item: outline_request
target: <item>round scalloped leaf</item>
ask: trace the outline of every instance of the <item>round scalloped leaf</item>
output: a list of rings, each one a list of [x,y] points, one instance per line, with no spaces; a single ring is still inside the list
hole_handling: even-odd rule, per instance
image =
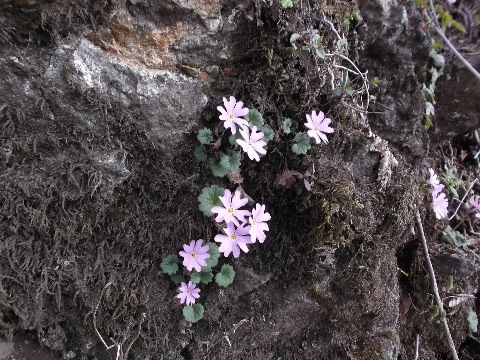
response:
[[[204,145],[199,145],[195,147],[194,154],[195,158],[199,161],[203,161],[202,162],[207,160],[206,150]]]
[[[165,257],[162,262],[160,266],[161,266],[163,272],[169,275],[175,274],[178,270],[178,264],[179,258],[175,255],[170,255],[166,257]]]
[[[209,164],[209,166],[211,170],[213,175],[217,177],[222,177],[226,176],[229,172],[229,170],[222,166],[221,163],[219,163],[212,159],[210,159]]]
[[[209,145],[213,140],[213,135],[211,130],[207,128],[202,128],[204,129],[199,130],[197,137],[198,141],[203,145]]]
[[[282,125],[282,130],[285,134],[289,134],[291,132],[292,120],[289,118],[287,118],[283,120]]]
[[[265,126],[261,126],[259,130],[264,133],[264,137],[263,140],[267,142],[273,139],[274,137],[274,132],[272,128],[268,125],[263,125]]]
[[[203,188],[201,193],[198,198],[199,204],[199,209],[207,216],[213,216],[211,210],[214,206],[221,205],[220,196],[223,196],[225,189],[221,187],[215,185],[211,185],[211,186]]]
[[[193,305],[185,306],[182,311],[185,319],[187,321],[194,323],[198,321],[203,318],[204,313],[204,309],[203,305],[199,304],[195,304]]]
[[[218,246],[214,243],[210,242],[206,244],[209,246],[209,251],[208,251],[210,256],[207,260],[206,258],[207,266],[203,268],[208,268],[210,269],[214,267],[218,264],[219,256],[220,258],[220,253],[218,249]]]
[[[212,280],[213,276],[212,272],[210,271],[203,271],[203,270],[200,272],[193,271],[191,274],[191,281],[196,284],[202,283],[207,284]]]
[[[225,264],[215,276],[215,280],[218,285],[222,287],[226,287],[233,283],[234,278],[235,276],[235,272],[232,266],[230,265]]]
[[[171,275],[170,274],[170,278],[174,284],[179,285],[180,285],[180,283],[185,281],[185,279],[184,275],[176,273],[175,273]]]
[[[244,139],[238,130],[235,134],[230,135],[229,139],[229,143],[234,146],[239,144],[235,141],[239,139]]]
[[[262,115],[258,110],[254,109],[250,109],[248,113],[245,118],[249,123],[250,126],[255,126],[258,128],[259,128],[264,125],[264,120]]]
[[[310,138],[304,133],[298,133],[294,139],[295,142],[292,146],[292,152],[298,155],[301,154],[306,154],[311,147],[310,140]]]
[[[240,166],[240,159],[241,157],[239,152],[233,152],[231,156],[222,153],[220,157],[220,165],[224,168],[228,170],[228,172],[237,170]]]

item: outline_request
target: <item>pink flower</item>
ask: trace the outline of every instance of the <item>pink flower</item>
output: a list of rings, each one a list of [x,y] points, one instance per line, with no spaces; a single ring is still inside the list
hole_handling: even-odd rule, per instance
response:
[[[196,288],[196,284],[192,283],[192,281],[189,281],[187,285],[185,282],[182,282],[180,287],[179,288],[180,294],[177,295],[177,298],[179,298],[181,304],[185,303],[186,305],[190,305],[195,303],[196,299],[200,297],[199,293],[200,289]]]
[[[256,204],[256,207],[252,211],[252,215],[249,219],[250,227],[249,233],[251,236],[251,242],[255,243],[257,238],[260,243],[263,243],[266,237],[264,232],[269,230],[268,224],[265,222],[270,220],[271,218],[270,214],[265,212],[265,205]]]
[[[454,4],[456,1],[457,0],[447,0],[449,4]]]
[[[242,147],[243,151],[247,153],[248,157],[252,160],[260,161],[259,154],[266,154],[266,150],[263,147],[267,145],[266,141],[261,140],[264,136],[263,132],[257,132],[257,127],[253,125],[251,135],[248,128],[243,128],[239,130],[240,134],[242,135],[243,139],[237,139],[236,142]]]
[[[202,246],[203,239],[199,239],[198,241],[192,240],[190,245],[183,245],[184,251],[180,251],[179,254],[184,258],[183,265],[191,272],[193,268],[198,272],[200,272],[202,266],[207,266],[206,260],[210,257],[208,245]]]
[[[224,206],[215,206],[211,209],[212,213],[216,213],[219,215],[214,219],[218,222],[226,221],[224,222],[228,223],[232,223],[238,226],[240,225],[239,220],[242,222],[246,222],[245,217],[252,214],[247,210],[239,210],[239,208],[245,205],[249,200],[246,198],[241,199],[241,195],[239,191],[236,191],[232,200],[232,194],[227,188],[224,193],[223,197],[218,197]]]
[[[221,243],[219,250],[227,258],[231,252],[235,258],[238,258],[240,254],[240,249],[247,253],[249,250],[246,244],[252,244],[251,239],[249,235],[247,235],[249,232],[250,226],[244,227],[244,223],[236,229],[233,223],[227,223],[227,227],[223,229],[226,235],[220,234],[216,235],[214,239],[217,242]]]
[[[433,188],[432,193],[438,193],[443,190],[444,186],[442,183],[441,185],[437,177],[437,176],[432,168],[430,168],[428,169],[430,174],[429,183],[432,187]]]
[[[434,189],[432,190],[433,204],[433,208],[437,219],[447,218],[448,208],[448,200],[443,192],[438,192]]]
[[[240,127],[248,126],[248,122],[244,119],[240,118],[240,116],[244,116],[248,114],[249,110],[247,108],[243,108],[243,102],[241,101],[237,102],[233,96],[230,96],[229,102],[224,96],[223,100],[225,108],[218,106],[217,109],[222,113],[219,117],[220,120],[224,121],[224,126],[231,129],[232,134],[236,134],[236,128],[235,124],[242,126]]]
[[[478,218],[480,218],[480,197],[476,195],[472,201],[472,205],[477,211],[475,215]]]
[[[308,136],[313,137],[318,145],[322,139],[324,143],[328,143],[328,139],[325,133],[333,133],[334,129],[329,126],[331,119],[325,118],[324,113],[320,111],[318,115],[316,113],[314,109],[311,115],[307,114],[306,117],[308,122],[304,125],[311,130],[307,131]]]

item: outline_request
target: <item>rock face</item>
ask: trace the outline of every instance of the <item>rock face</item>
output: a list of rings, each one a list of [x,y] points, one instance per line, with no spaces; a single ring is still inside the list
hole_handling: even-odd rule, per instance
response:
[[[392,359],[412,356],[414,335],[402,338],[400,305],[403,294],[398,279],[397,250],[407,242],[419,191],[411,166],[425,148],[426,135],[421,124],[423,107],[419,94],[422,72],[428,58],[428,41],[420,30],[413,7],[382,0],[358,2],[364,21],[352,36],[357,40],[360,67],[383,81],[371,94],[377,96],[368,119],[374,132],[389,141],[399,162],[385,188],[378,183],[379,153],[370,151],[372,136],[356,114],[331,96],[328,71],[304,50],[291,51],[290,34],[307,30],[305,21],[321,30],[326,45],[338,40],[311,15],[325,9],[322,1],[310,1],[311,8],[282,9],[276,1],[231,2],[218,0],[42,1],[17,2],[0,1],[0,70],[1,159],[0,328],[2,336],[11,338],[16,329],[35,331],[42,345],[62,353],[64,358],[107,357],[97,333],[120,346],[122,359],[337,359]],[[197,210],[197,197],[203,187],[213,183],[232,188],[225,180],[212,177],[207,166],[193,159],[195,140],[191,131],[208,124],[224,145],[216,111],[222,96],[233,95],[261,110],[275,136],[268,154],[259,164],[246,164],[243,173],[246,193],[266,204],[272,216],[267,241],[233,263],[237,274],[233,285],[223,290],[212,284],[202,286],[202,302],[206,310],[204,319],[194,325],[184,323],[174,284],[159,269],[164,256],[176,253],[189,239],[211,239],[218,228]],[[314,108],[330,112],[335,131],[329,144],[315,147],[308,156],[293,156],[290,150],[293,139],[282,135],[281,124],[285,117],[292,118],[292,129],[303,132],[304,114]],[[287,167],[302,173],[313,172],[316,178],[311,192],[298,183],[287,189],[274,189],[273,182]],[[339,28],[344,20],[334,15],[353,11],[351,1],[340,1],[326,12]],[[435,355],[436,344],[424,344]]]
[[[372,107],[377,114],[370,114],[369,123],[378,135],[389,142],[394,144],[400,149],[418,157],[425,153],[427,142],[426,132],[422,122],[422,115],[424,110],[425,102],[420,92],[421,86],[426,73],[425,69],[430,48],[430,41],[419,25],[420,21],[419,16],[413,4],[402,5],[395,1],[360,1],[359,2],[360,12],[365,22],[364,26],[360,27],[359,31],[364,41],[364,45],[361,57],[363,66],[368,69],[370,78],[378,77],[381,81],[377,88],[372,88],[372,93],[376,98]]]

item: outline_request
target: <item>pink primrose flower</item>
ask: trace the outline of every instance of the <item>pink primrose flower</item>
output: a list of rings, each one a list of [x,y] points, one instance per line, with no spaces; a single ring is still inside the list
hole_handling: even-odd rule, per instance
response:
[[[198,241],[192,240],[189,245],[183,245],[184,251],[180,251],[179,254],[184,258],[183,265],[191,272],[193,268],[198,272],[200,272],[202,266],[207,266],[206,260],[210,257],[208,245],[202,246],[203,239],[199,239]]]
[[[226,189],[223,196],[219,198],[223,205],[224,206],[215,206],[211,209],[212,213],[216,213],[219,215],[214,219],[218,222],[226,221],[224,222],[228,223],[232,223],[238,226],[240,225],[239,221],[242,222],[246,222],[245,217],[252,214],[247,210],[239,210],[239,208],[243,206],[249,201],[246,197],[242,199],[239,191],[236,191],[233,197],[230,191]]]
[[[196,299],[200,297],[199,293],[200,289],[195,286],[197,285],[191,282],[193,281],[189,281],[187,285],[184,281],[181,285],[178,290],[181,292],[176,297],[180,299],[181,304],[185,303],[186,305],[190,305],[195,303]]]
[[[248,157],[252,160],[256,160],[258,162],[260,159],[258,154],[266,154],[266,149],[262,148],[268,144],[263,140],[261,140],[264,136],[263,132],[257,132],[257,127],[253,125],[251,135],[248,128],[243,128],[239,130],[240,134],[242,135],[243,139],[237,139],[236,142],[242,147],[243,151],[247,153]]]
[[[437,177],[437,176],[432,168],[430,168],[428,169],[430,174],[429,183],[431,185],[432,189],[432,194],[435,193],[437,194],[443,190],[444,186],[444,185],[440,183]]]
[[[435,188],[432,190],[433,204],[433,209],[435,213],[437,219],[447,218],[448,208],[448,200],[443,192],[438,192]]]
[[[477,211],[475,215],[478,218],[480,218],[480,198],[479,196],[475,196],[471,203],[472,205],[476,210]]]
[[[225,108],[220,106],[216,108],[222,113],[219,117],[220,120],[224,121],[224,126],[231,129],[232,134],[236,133],[236,123],[241,127],[248,126],[248,122],[244,119],[240,118],[240,116],[244,116],[248,114],[249,111],[248,108],[243,108],[243,102],[241,101],[237,102],[233,96],[230,96],[229,102],[224,96],[223,100]]]
[[[250,227],[249,233],[251,236],[251,242],[255,243],[258,238],[259,243],[263,243],[266,237],[263,231],[268,231],[269,229],[267,222],[272,218],[269,213],[265,212],[265,206],[257,203],[255,208],[252,211],[252,215],[249,219]]]
[[[243,224],[237,228],[235,228],[234,224],[230,222],[231,223],[227,223],[227,227],[223,229],[226,235],[220,234],[216,235],[214,239],[217,242],[222,243],[219,247],[219,252],[223,253],[224,256],[227,257],[232,253],[235,258],[238,258],[240,254],[240,249],[247,253],[249,250],[246,244],[251,244],[251,238],[248,234],[250,229],[250,225],[245,227]]]
[[[318,145],[322,140],[324,143],[328,143],[328,139],[325,133],[333,133],[334,129],[329,126],[331,119],[325,117],[324,113],[320,111],[318,115],[316,113],[314,109],[311,115],[307,114],[306,117],[308,122],[304,125],[311,130],[307,131],[308,136],[313,137]]]

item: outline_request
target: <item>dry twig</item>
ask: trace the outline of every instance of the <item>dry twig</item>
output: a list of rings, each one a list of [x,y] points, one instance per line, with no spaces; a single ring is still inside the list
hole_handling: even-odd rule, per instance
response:
[[[435,276],[434,271],[429,255],[428,248],[422,223],[419,211],[417,209],[415,214],[418,227],[426,261],[428,270],[431,280],[436,302],[438,307],[440,310],[441,321],[442,321],[449,346],[454,360],[459,360],[453,340],[450,331],[446,318],[446,313],[443,307],[443,303],[440,297],[438,287]]]

